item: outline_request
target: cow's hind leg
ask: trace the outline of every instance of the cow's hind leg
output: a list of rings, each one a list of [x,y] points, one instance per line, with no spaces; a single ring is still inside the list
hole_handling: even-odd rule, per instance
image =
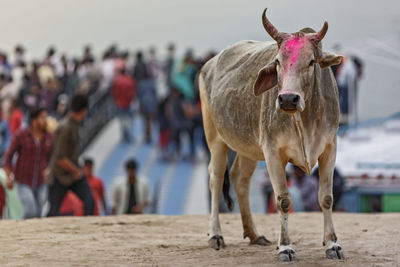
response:
[[[211,237],[209,240],[209,246],[217,250],[226,246],[225,245],[222,235],[219,219],[219,201],[225,174],[227,162],[227,154],[228,148],[219,135],[214,125],[209,107],[204,92],[204,86],[200,75],[200,93],[202,109],[204,129],[207,142],[210,152],[210,161],[208,169],[210,176],[211,206],[211,215],[209,223],[209,234]]]
[[[269,173],[275,196],[276,203],[280,216],[280,220],[281,228],[278,245],[278,259],[282,262],[296,261],[296,257],[295,252],[291,244],[288,232],[288,216],[291,205],[291,200],[287,185],[285,169],[287,162],[286,160],[281,158],[279,152],[271,149],[272,150],[267,150],[264,153]]]
[[[333,195],[332,193],[333,179],[334,167],[336,155],[336,144],[329,144],[326,148],[322,155],[318,158],[319,168],[319,190],[318,194],[319,204],[322,210],[324,217],[324,235],[323,244],[326,249],[326,256],[331,259],[345,259],[345,257],[341,247],[337,242],[337,238],[335,232],[333,224],[332,215]]]
[[[249,159],[238,154],[232,167],[230,173],[232,181],[233,182],[238,199],[244,232],[243,235],[244,238],[249,237],[250,241],[250,244],[266,245],[270,245],[272,243],[264,237],[259,235],[255,226],[251,213],[249,202],[249,191],[251,178],[254,171],[257,165],[257,162]]]
[[[211,156],[209,167],[210,180],[211,202],[211,213],[209,229],[209,234],[211,237],[209,241],[209,246],[217,250],[226,247],[221,233],[221,228],[219,218],[219,201],[223,183],[224,179],[224,173],[226,168],[227,154],[228,147],[218,138],[209,143],[209,145]]]

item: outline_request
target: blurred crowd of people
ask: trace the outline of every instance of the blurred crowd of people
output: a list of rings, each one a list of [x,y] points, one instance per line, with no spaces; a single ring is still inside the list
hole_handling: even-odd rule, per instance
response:
[[[82,57],[76,58],[68,58],[66,54],[58,54],[54,47],[50,47],[42,59],[28,62],[25,56],[26,52],[24,46],[16,45],[13,56],[14,60],[10,62],[6,53],[0,52],[0,119],[1,136],[0,143],[0,155],[2,158],[11,140],[11,136],[20,129],[28,125],[29,121],[29,110],[40,107],[45,108],[50,116],[48,126],[51,131],[54,131],[58,121],[65,117],[71,97],[75,94],[83,94],[89,96],[98,89],[102,79],[102,75],[95,65],[95,61],[89,46],[85,47]]]
[[[196,82],[197,74],[205,62],[215,55],[212,51],[204,57],[199,59],[194,57],[193,51],[187,50],[182,59],[175,57],[175,47],[172,43],[167,49],[167,58],[163,61],[157,59],[155,48],[150,48],[146,57],[143,51],[138,51],[135,55],[134,64],[129,68],[127,63],[128,59],[127,53],[123,53],[113,64],[117,66],[117,71],[111,82],[111,91],[116,107],[121,126],[121,141],[129,144],[135,137],[131,136],[132,107],[136,100],[139,105],[139,111],[145,123],[143,135],[145,142],[149,144],[155,141],[159,143],[163,160],[169,160],[181,157],[181,140],[183,135],[187,136],[189,141],[190,153],[184,157],[194,160],[196,156],[196,140],[203,140],[199,143],[205,144],[202,132],[202,125],[199,94]],[[153,140],[154,125],[158,126],[157,140]]]
[[[105,51],[100,59],[95,59],[90,46],[84,47],[81,57],[69,57],[65,54],[58,53],[55,47],[50,47],[42,60],[27,61],[25,48],[19,44],[15,48],[11,63],[7,54],[0,52],[0,155],[3,168],[0,174],[0,199],[1,213],[6,206],[7,218],[27,218],[60,215],[80,215],[116,213],[141,213],[149,203],[147,185],[136,177],[136,162],[132,159],[126,163],[127,179],[114,184],[112,202],[107,206],[103,184],[100,178],[93,175],[94,160],[86,157],[82,169],[78,161],[78,123],[83,121],[89,107],[89,102],[71,103],[72,99],[82,96],[88,98],[96,92],[109,92],[115,106],[117,115],[121,124],[121,141],[128,144],[136,140],[131,131],[133,117],[139,114],[144,122],[143,138],[145,143],[158,145],[161,150],[162,160],[182,159],[182,136],[186,134],[190,150],[185,159],[196,160],[196,142],[205,145],[205,141],[203,133],[198,89],[195,82],[197,73],[205,62],[215,54],[211,53],[200,59],[195,58],[191,50],[187,50],[182,59],[175,57],[175,46],[171,43],[167,48],[167,56],[165,60],[158,59],[155,48],[151,48],[147,51],[138,51],[133,54],[118,49],[116,45],[112,45]]]
[[[50,162],[53,146],[53,134],[59,124],[68,119],[68,112],[74,113],[73,106],[70,102],[73,97],[88,99],[98,88],[102,78],[100,73],[95,72],[94,58],[91,53],[90,47],[85,47],[82,57],[73,59],[63,55],[58,54],[54,47],[50,47],[43,58],[39,60],[27,61],[25,47],[18,45],[14,48],[13,61],[10,62],[7,53],[0,53],[0,142],[0,157],[3,168],[1,173],[0,204],[1,212],[5,206],[6,217],[15,219],[45,216],[44,207],[48,202],[48,187],[45,183],[47,174],[50,170]],[[80,100],[84,104],[83,109],[87,111],[89,107],[87,100]],[[72,146],[79,151],[79,146]]]

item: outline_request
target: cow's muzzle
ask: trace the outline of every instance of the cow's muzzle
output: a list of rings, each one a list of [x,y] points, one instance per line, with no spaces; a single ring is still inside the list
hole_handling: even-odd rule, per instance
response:
[[[277,99],[276,104],[276,106],[277,110],[281,110],[288,113],[293,113],[297,111],[303,112],[304,108],[304,101],[300,95],[296,94],[280,94]]]

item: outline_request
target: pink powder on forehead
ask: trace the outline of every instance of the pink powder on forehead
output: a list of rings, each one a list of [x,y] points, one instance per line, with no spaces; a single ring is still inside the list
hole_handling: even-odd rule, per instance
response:
[[[287,40],[284,44],[282,48],[283,50],[282,49],[283,54],[289,57],[289,67],[296,63],[299,54],[302,48],[305,46],[306,42],[306,38],[302,37],[295,37],[295,38]]]

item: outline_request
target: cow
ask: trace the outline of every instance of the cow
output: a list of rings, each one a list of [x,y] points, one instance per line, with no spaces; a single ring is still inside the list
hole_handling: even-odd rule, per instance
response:
[[[279,32],[267,18],[265,9],[262,15],[262,25],[275,42],[244,41],[231,45],[206,63],[199,74],[199,87],[205,134],[211,155],[209,166],[211,198],[211,214],[209,224],[209,246],[217,250],[225,246],[219,219],[219,199],[224,181],[224,174],[227,167],[227,152],[229,148],[236,152],[236,157],[229,173],[237,195],[243,227],[243,236],[250,238],[250,244],[267,245],[272,243],[258,232],[252,218],[249,202],[249,184],[258,160],[266,162],[275,195],[276,205],[279,212],[281,229],[277,248],[279,261],[296,261],[296,255],[291,243],[288,232],[288,215],[291,205],[291,199],[287,186],[285,167],[289,162],[299,167],[309,174],[318,161],[319,169],[319,184],[318,199],[324,218],[324,230],[323,243],[327,257],[333,259],[344,259],[344,254],[337,241],[332,218],[332,182],[336,153],[339,116],[338,89],[330,67],[340,63],[343,57],[327,52],[323,52],[321,42],[327,32],[328,26],[326,21],[319,33],[308,27],[294,33]]]

